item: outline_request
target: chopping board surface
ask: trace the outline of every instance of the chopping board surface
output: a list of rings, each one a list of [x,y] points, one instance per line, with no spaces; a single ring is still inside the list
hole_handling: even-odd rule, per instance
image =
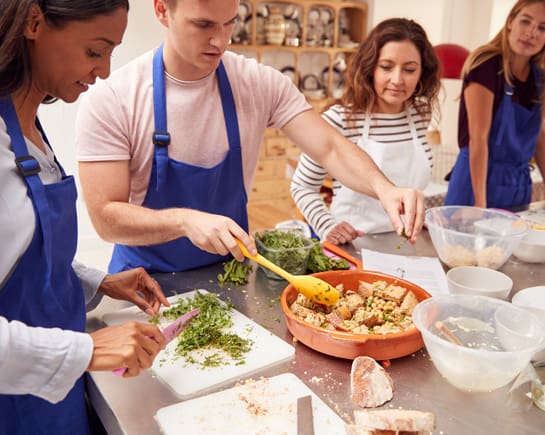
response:
[[[166,348],[158,354],[151,368],[160,380],[164,381],[181,399],[186,399],[200,395],[220,387],[225,386],[241,378],[247,377],[274,365],[291,360],[294,356],[295,351],[293,347],[238,311],[232,309],[232,316],[233,326],[228,330],[244,338],[250,338],[254,342],[252,348],[245,357],[245,364],[238,365],[234,362],[224,366],[203,368],[199,365],[189,364],[182,358],[175,355],[177,339],[168,344]],[[103,320],[108,326],[132,320],[147,322],[149,317],[137,307],[131,307],[116,312],[104,314]],[[180,295],[167,298],[172,305],[181,298],[193,298],[197,290]],[[198,290],[202,294],[209,293],[205,290]],[[168,321],[160,326],[164,327]]]
[[[332,410],[298,378],[290,372],[273,377],[261,379],[208,395],[159,409],[155,417],[164,435],[194,434],[205,435],[211,434],[264,435],[297,435],[297,398],[311,394],[315,435],[333,435],[346,433],[343,420]]]

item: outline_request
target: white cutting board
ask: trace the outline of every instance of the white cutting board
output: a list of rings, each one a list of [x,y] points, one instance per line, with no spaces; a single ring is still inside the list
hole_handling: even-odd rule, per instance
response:
[[[164,435],[206,435],[210,434],[265,435],[297,434],[297,398],[311,394],[315,435],[336,435],[345,433],[344,421],[332,410],[298,378],[289,372],[270,378],[266,378],[201,397],[162,408],[157,411],[155,417]]]
[[[270,332],[241,313],[233,309],[233,325],[229,330],[244,338],[251,338],[254,342],[252,348],[245,358],[246,364],[236,366],[234,362],[226,366],[203,368],[198,365],[188,365],[183,358],[175,357],[176,339],[167,345],[166,349],[160,352],[155,359],[151,369],[163,381],[182,399],[187,399],[226,385],[242,378],[250,376],[257,372],[277,364],[293,359],[295,352],[294,347]],[[137,307],[131,307],[116,312],[104,314],[103,320],[108,326],[132,320],[147,322],[149,317]],[[193,298],[195,291],[168,298],[171,304],[176,302],[180,298]],[[205,290],[200,288],[199,292],[203,294],[209,293]]]

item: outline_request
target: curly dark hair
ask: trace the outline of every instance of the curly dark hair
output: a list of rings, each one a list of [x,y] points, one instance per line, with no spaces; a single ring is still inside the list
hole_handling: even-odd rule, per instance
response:
[[[341,101],[351,114],[359,112],[371,112],[375,106],[377,97],[374,87],[374,74],[382,47],[389,42],[411,41],[420,52],[422,71],[415,93],[411,96],[410,101],[418,112],[422,114],[432,114],[437,108],[438,95],[441,87],[439,62],[434,50],[423,28],[413,20],[402,18],[391,18],[383,21],[376,25],[362,43],[351,61],[347,74],[347,86]]]
[[[0,97],[4,97],[30,84],[32,75],[30,59],[24,34],[26,22],[32,7],[39,7],[50,26],[61,29],[71,21],[84,21],[89,20],[99,15],[107,15],[121,8],[129,9],[129,0],[2,0],[2,12],[0,16]]]

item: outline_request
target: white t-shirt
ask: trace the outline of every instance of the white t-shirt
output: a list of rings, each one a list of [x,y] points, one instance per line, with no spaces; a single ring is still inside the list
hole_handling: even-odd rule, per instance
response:
[[[130,202],[141,206],[146,194],[151,171],[153,152],[152,136],[154,129],[152,74],[153,52],[150,51],[114,72],[109,79],[97,83],[83,97],[80,103],[76,124],[76,140],[78,161],[105,161],[130,160]],[[251,186],[259,158],[259,150],[266,127],[281,128],[294,117],[311,107],[289,78],[273,68],[259,64],[254,60],[228,51],[222,57],[232,90],[236,107],[240,133],[245,186],[247,193]],[[168,155],[173,159],[201,167],[211,167],[222,161],[228,149],[228,142],[217,80],[213,73],[198,81],[180,81],[166,74],[165,80],[167,107],[167,124],[171,139]]]

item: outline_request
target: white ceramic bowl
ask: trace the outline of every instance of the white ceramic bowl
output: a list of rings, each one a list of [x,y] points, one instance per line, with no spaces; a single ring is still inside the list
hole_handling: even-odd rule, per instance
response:
[[[519,291],[512,297],[512,304],[527,310],[538,316],[545,328],[545,285],[543,286],[530,287]],[[545,349],[533,355],[532,359],[536,361],[545,361]]]
[[[502,299],[507,299],[514,283],[511,278],[502,272],[487,268],[475,266],[460,266],[450,269],[446,274],[450,293],[455,294],[462,294],[486,296]]]
[[[479,266],[494,269],[500,268],[507,260],[529,231],[529,226],[523,219],[512,213],[498,210],[466,206],[443,206],[431,208],[426,211],[425,221],[433,244],[441,261],[450,267],[463,266]]]
[[[516,257],[525,262],[532,263],[541,263],[545,262],[545,230],[541,229],[533,229],[531,226],[528,233],[513,252]]]
[[[465,295],[441,295],[424,300],[417,305],[413,313],[413,322],[422,334],[428,352],[436,368],[447,381],[461,390],[474,392],[495,390],[510,383],[527,365],[535,353],[545,345],[545,330],[537,317],[508,302],[488,297]],[[446,339],[442,332],[437,327],[437,321],[441,321],[464,345],[457,345]],[[510,346],[519,336],[525,336],[524,344],[516,347]],[[517,324],[504,320],[512,318],[518,320]]]

